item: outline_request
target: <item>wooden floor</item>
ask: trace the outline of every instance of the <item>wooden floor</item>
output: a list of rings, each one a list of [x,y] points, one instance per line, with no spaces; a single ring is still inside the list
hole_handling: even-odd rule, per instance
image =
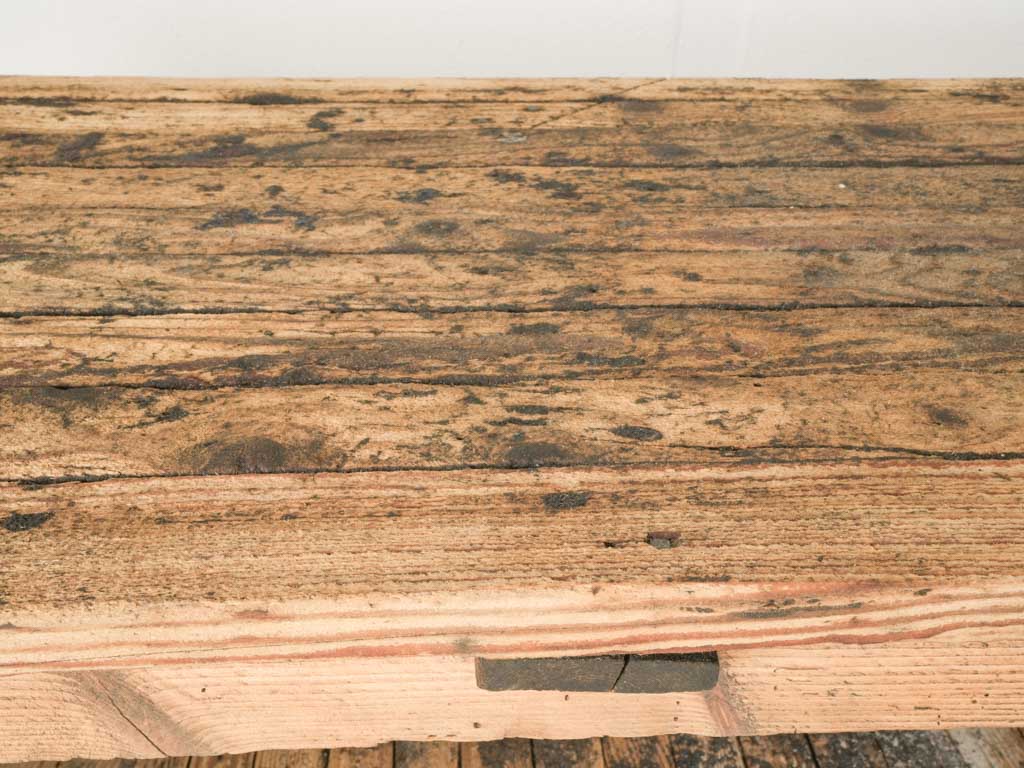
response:
[[[1024,735],[1016,729],[963,729],[951,731],[891,732],[768,736],[731,739],[679,735],[631,739],[613,738],[562,741],[514,739],[475,743],[431,742],[390,742],[375,748],[262,752],[214,757],[100,761],[72,760],[60,763],[21,764],[21,768],[235,768],[1021,768],[1024,764]]]
[[[416,741],[684,733],[718,736],[1021,725],[1024,709],[1024,80],[917,81],[583,80],[506,81],[158,80],[0,77],[0,760],[142,757]],[[602,686],[483,690],[477,669],[538,658],[572,669],[580,656],[614,656]],[[628,689],[629,658],[716,652],[718,670],[708,686]],[[850,738],[861,759],[897,765],[910,746],[969,736]],[[749,767],[771,753],[795,738],[741,741]],[[634,743],[666,758],[696,741],[675,737]],[[535,765],[564,765],[566,751],[535,742]],[[618,765],[625,743],[575,745]],[[820,763],[843,742],[813,739]]]

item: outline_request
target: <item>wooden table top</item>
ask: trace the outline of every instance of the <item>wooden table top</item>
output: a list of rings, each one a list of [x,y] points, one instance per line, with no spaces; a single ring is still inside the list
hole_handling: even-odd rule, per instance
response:
[[[759,649],[784,657],[807,645],[840,655],[868,646],[949,654],[935,638],[1020,647],[1024,578],[1024,81],[209,81],[0,78],[0,635],[0,674],[188,661],[569,655],[677,650],[744,654]],[[695,732],[757,732],[849,722],[825,707],[791,721],[765,713],[753,700],[694,715]],[[941,726],[907,687],[903,703],[864,727]],[[1002,714],[974,724],[1019,725],[1024,689],[1011,682]],[[95,744],[95,755],[148,746],[123,734]]]

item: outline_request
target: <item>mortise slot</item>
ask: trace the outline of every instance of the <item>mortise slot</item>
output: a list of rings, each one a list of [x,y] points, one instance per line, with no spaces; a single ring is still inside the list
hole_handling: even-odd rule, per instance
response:
[[[625,654],[575,657],[500,659],[476,659],[476,680],[478,688],[494,691],[523,690],[549,690],[571,692],[662,693],[672,693],[711,690],[717,683],[719,671],[717,652],[683,654]]]

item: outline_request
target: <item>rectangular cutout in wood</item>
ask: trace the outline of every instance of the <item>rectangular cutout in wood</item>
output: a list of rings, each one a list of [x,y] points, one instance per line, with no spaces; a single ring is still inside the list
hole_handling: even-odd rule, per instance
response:
[[[719,665],[716,651],[685,654],[626,654],[574,657],[498,659],[476,659],[476,680],[478,688],[494,691],[523,690],[551,690],[571,692],[663,693],[691,692],[709,690],[717,684]]]

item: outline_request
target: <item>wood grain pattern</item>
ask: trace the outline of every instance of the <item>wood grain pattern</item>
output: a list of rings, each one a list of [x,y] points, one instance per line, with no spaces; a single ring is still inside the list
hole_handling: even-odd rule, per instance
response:
[[[0,760],[236,754],[207,763],[275,765],[352,765],[776,765],[782,758],[894,768],[931,749],[933,765],[1014,758],[1013,741],[981,743],[971,728],[1021,725],[1024,711],[1024,233],[1024,85],[1019,81],[227,81],[0,78]],[[472,673],[475,658],[718,650],[723,674],[710,693],[630,695],[479,691]],[[833,734],[870,727],[894,731],[875,738]],[[552,744],[497,741],[511,735],[560,739]],[[899,731],[951,727],[953,737]]]

